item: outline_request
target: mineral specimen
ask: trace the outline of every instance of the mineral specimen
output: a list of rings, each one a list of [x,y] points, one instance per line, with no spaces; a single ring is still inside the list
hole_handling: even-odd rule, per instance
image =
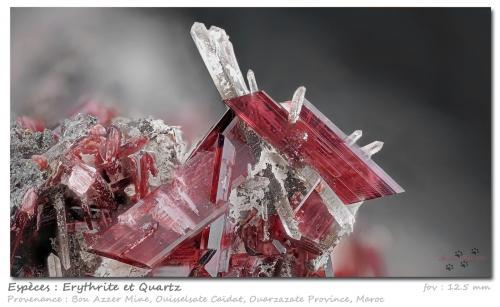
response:
[[[360,149],[355,143],[361,136],[361,130],[347,136],[310,103],[305,98],[306,88],[299,87],[290,102],[276,103],[264,92],[258,90],[254,72],[250,70],[247,75],[250,91],[246,86],[235,57],[232,45],[224,30],[212,26],[208,31],[203,24],[195,23],[191,31],[193,38],[223,100],[230,108],[199,145],[201,149],[208,145],[215,134],[222,133],[236,146],[236,162],[233,172],[233,190],[231,194],[229,212],[211,225],[210,238],[219,244],[219,256],[214,259],[218,263],[209,270],[212,276],[332,276],[330,253],[342,237],[352,232],[356,212],[363,201],[403,192],[402,188],[371,160],[371,156],[381,149],[383,143],[376,141]],[[324,271],[325,267],[329,268],[329,272]]]
[[[75,110],[75,115],[50,131],[42,121],[21,116],[11,129],[11,275],[16,276],[72,277],[77,276],[115,277],[165,276],[204,277],[333,277],[332,252],[341,239],[352,232],[358,207],[366,200],[403,192],[402,188],[383,171],[371,158],[384,144],[377,141],[360,148],[356,143],[363,134],[358,130],[347,136],[305,98],[306,88],[298,87],[290,102],[278,103],[258,88],[254,72],[249,70],[247,74],[248,88],[238,65],[231,42],[224,30],[195,23],[190,31],[222,100],[229,108],[200,142],[187,155],[179,127],[168,126],[160,120],[117,118],[116,111],[89,99]]]

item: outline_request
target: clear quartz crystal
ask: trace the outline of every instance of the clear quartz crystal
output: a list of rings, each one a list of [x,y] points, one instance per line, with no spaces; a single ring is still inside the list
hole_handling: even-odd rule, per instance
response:
[[[328,267],[328,264],[330,264],[330,270],[332,270],[331,265],[331,250],[330,250],[323,252],[321,255],[312,260],[310,264],[311,264],[314,270],[318,270],[321,267]]]
[[[62,271],[60,259],[55,254],[51,253],[47,258],[47,264],[49,275],[49,277],[62,277]]]
[[[226,222],[227,215],[223,215],[210,224],[210,228],[208,244],[208,249],[216,250],[216,252],[205,266],[205,270],[213,277],[216,277],[220,269],[221,260],[222,252],[220,248],[224,232],[224,229]]]
[[[321,188],[319,193],[330,214],[334,217],[336,221],[341,228],[338,235],[340,237],[349,233],[353,231],[355,220],[355,215],[347,208],[350,206],[356,206],[358,209],[362,202],[361,202],[347,206],[343,203],[331,188],[322,180],[320,184]]]
[[[298,228],[298,224],[294,217],[293,211],[288,201],[284,196],[276,202],[275,206],[278,214],[283,224],[283,226],[287,234],[293,239],[300,240],[301,234]]]
[[[253,176],[238,186],[233,188],[229,197],[229,200],[232,205],[228,216],[236,220],[240,218],[243,211],[248,211],[255,208],[263,217],[264,213],[264,207],[261,201],[265,198],[265,193],[268,192],[269,180],[268,178],[257,176]]]
[[[247,75],[247,79],[250,89],[250,91],[251,93],[256,92],[258,91],[258,87],[256,81],[254,72],[252,70],[248,70]]]
[[[273,149],[268,149],[264,146],[261,153],[260,159],[253,169],[253,172],[263,170],[270,166],[271,172],[273,176],[279,184],[279,191],[274,191],[278,198],[274,204],[277,212],[283,224],[284,229],[291,238],[298,240],[302,237],[299,230],[297,221],[293,217],[293,209],[287,197],[286,198],[287,192],[284,183],[287,177],[287,172],[288,164],[282,156]]]
[[[203,23],[195,22],[191,29],[191,34],[194,41],[220,94],[223,99],[228,99],[244,95],[249,93],[235,56],[233,48],[228,36],[223,29],[212,26],[208,31]]]
[[[64,205],[64,201],[62,197],[58,197],[54,202],[54,206],[56,213],[57,231],[57,235],[59,250],[59,254],[61,258],[64,269],[67,270],[71,267],[70,254],[70,250],[67,229],[66,217],[66,213]]]
[[[371,156],[379,152],[382,148],[384,144],[383,142],[379,141],[375,141],[369,144],[368,144],[361,148],[361,150],[365,153],[368,158],[369,158],[373,157]]]
[[[308,191],[302,198],[299,204],[295,207],[294,212],[295,213],[299,211],[302,206],[309,197],[314,191],[316,187],[320,184],[321,180],[322,180],[318,173],[306,165],[302,168],[298,169],[298,176],[302,177]]]
[[[286,254],[287,250],[285,246],[283,246],[283,245],[280,241],[276,240],[271,241],[276,248],[281,254]]]
[[[150,269],[142,268],[134,266],[105,257],[101,257],[102,259],[100,266],[96,270],[93,275],[95,277],[143,277],[147,275],[151,271]]]
[[[295,92],[292,99],[288,118],[290,123],[294,124],[298,119],[304,102],[306,89],[304,86],[300,86]]]
[[[362,130],[356,130],[348,136],[345,140],[346,144],[351,145],[351,146],[357,142],[362,136]]]
[[[325,274],[327,278],[330,278],[335,277],[334,274],[333,261],[331,253],[329,253],[327,263],[326,261],[325,268]]]

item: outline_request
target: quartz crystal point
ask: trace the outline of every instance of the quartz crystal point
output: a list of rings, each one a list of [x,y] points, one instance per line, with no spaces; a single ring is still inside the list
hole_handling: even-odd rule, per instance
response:
[[[47,264],[49,275],[49,277],[63,277],[62,272],[61,263],[59,257],[58,257],[52,253],[47,257]]]
[[[248,94],[249,92],[242,74],[239,68],[234,52],[232,44],[229,40],[229,37],[223,29],[213,26],[208,31],[204,24],[195,22],[191,29],[191,34],[197,47],[222,98],[226,99]]]
[[[215,277],[217,276],[220,270],[220,266],[224,264],[220,262],[222,257],[223,260],[226,256],[227,251],[223,247],[222,241],[224,238],[225,226],[227,222],[226,220],[227,218],[225,214],[221,216],[210,225],[209,239],[207,243],[209,248],[215,251],[211,258],[204,267],[206,271],[210,276]]]
[[[64,207],[64,199],[61,197],[57,197],[54,203],[54,208],[56,212],[57,234],[59,249],[60,260],[62,260],[62,264],[65,270],[67,270],[71,267],[69,239],[68,238],[66,216],[66,211]]]
[[[234,163],[234,146],[221,135],[210,151],[200,150],[184,165],[178,169],[172,181],[159,187],[118,217],[118,223],[104,232],[91,247],[95,253],[127,263],[144,267],[154,268],[172,252],[182,242],[198,233],[211,222],[224,213],[227,207],[227,199],[230,188],[230,182],[232,167]]]
[[[304,103],[306,88],[302,86],[296,90],[294,94],[291,102],[290,109],[288,112],[288,119],[291,124],[295,124],[299,118],[303,103]]]
[[[372,158],[370,157],[375,154],[381,150],[383,146],[384,143],[379,141],[375,141],[361,148],[364,152],[368,158]]]
[[[348,136],[345,140],[345,142],[346,144],[351,146],[357,142],[362,136],[362,131],[360,130],[356,130]]]
[[[142,268],[134,266],[108,258],[102,257],[102,260],[99,266],[95,271],[93,275],[95,277],[107,277],[111,278],[116,277],[145,277],[151,270],[147,268]]]
[[[256,81],[254,72],[252,70],[248,70],[247,75],[247,80],[249,85],[250,91],[251,93],[256,92],[258,91],[258,87]]]

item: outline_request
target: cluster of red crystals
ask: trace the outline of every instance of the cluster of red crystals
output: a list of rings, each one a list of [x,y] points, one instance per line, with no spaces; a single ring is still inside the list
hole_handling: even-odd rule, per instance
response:
[[[305,238],[301,240],[295,240],[287,237],[280,220],[277,214],[270,214],[267,221],[256,215],[251,211],[244,220],[239,222],[237,226],[230,229],[235,232],[226,234],[225,241],[220,248],[226,248],[228,265],[220,267],[219,276],[226,277],[234,276],[249,277],[260,277],[259,273],[255,273],[262,267],[267,265],[261,261],[273,259],[276,267],[286,263],[288,269],[284,271],[276,271],[270,276],[281,277],[293,277],[324,276],[325,272],[323,267],[314,268],[313,261],[320,257],[321,251],[316,246]],[[243,267],[240,261],[244,260]]]
[[[271,276],[279,276],[283,275],[281,271],[263,273],[259,271],[259,266],[269,266],[281,263],[286,255],[282,255],[273,243],[273,239],[290,246],[290,241],[287,237],[280,221],[276,214],[271,215],[265,222],[254,208],[241,220],[232,222],[227,215],[223,220],[224,226],[221,233],[220,243],[217,247],[218,252],[211,261],[207,266],[214,266],[216,271],[214,276],[229,277],[248,277]],[[232,111],[228,110],[200,143],[193,153],[200,151],[210,146],[215,136],[221,133],[234,144],[236,157],[231,179],[234,187],[248,176],[248,165],[254,165],[257,160],[254,144],[250,144],[246,138],[244,129]],[[293,261],[290,265],[295,268],[297,264]],[[304,276],[301,274],[293,276]]]
[[[131,197],[132,200],[137,200],[146,196],[149,191],[149,174],[155,176],[157,172],[153,156],[147,152],[141,152],[142,147],[147,143],[147,139],[143,137],[132,138],[123,143],[121,131],[113,126],[105,127],[99,124],[91,128],[88,136],[74,144],[59,166],[51,181],[51,185],[59,181],[67,185],[70,190],[80,197],[84,217],[90,231],[95,228],[91,212],[91,206],[94,205],[100,212],[99,217],[96,221],[98,228],[101,232],[111,226],[113,222],[111,214],[116,208],[114,192],[123,190],[129,183],[133,183],[135,192]]]
[[[88,261],[80,259],[79,252],[71,249],[77,248],[89,252],[87,244],[97,244],[113,230],[107,231],[120,220],[119,214],[151,194],[150,200],[167,186],[162,186],[152,194],[150,179],[154,176],[155,186],[170,177],[171,168],[179,163],[180,154],[174,146],[182,146],[180,137],[171,140],[174,150],[167,146],[156,151],[147,151],[157,147],[163,135],[169,136],[171,128],[156,120],[152,131],[149,127],[153,120],[141,120],[122,123],[117,120],[117,127],[109,123],[113,113],[92,103],[85,106],[95,106],[94,110],[102,110],[101,123],[97,124],[92,117],[78,115],[52,131],[58,135],[57,142],[49,150],[32,155],[31,160],[35,163],[44,179],[24,192],[24,200],[12,208],[14,213],[11,217],[11,255],[13,276],[18,276],[26,268],[32,268],[39,274],[47,274],[39,264],[49,259],[39,259],[28,244],[34,242],[38,244],[51,244],[57,255],[50,258],[50,265],[58,267],[57,261],[62,261],[65,276],[93,275],[92,268],[84,272],[71,268],[73,261]],[[231,181],[225,177],[230,174],[231,156],[230,143],[214,144],[213,149],[189,162],[196,164],[196,159],[200,159],[198,169],[192,170],[187,166],[177,171],[179,176],[175,182],[171,181],[172,195],[179,198],[192,198],[184,204],[189,207],[192,201],[198,202],[201,196],[195,193],[196,188],[208,186],[206,194],[210,201],[216,200],[211,207],[205,202],[199,203],[194,213],[208,219],[191,227],[203,229],[211,220],[212,209],[224,208],[223,198],[227,198],[229,187],[220,185],[221,191],[212,188],[212,173],[217,172],[217,176],[227,185]],[[18,119],[17,127],[36,133],[45,127],[36,125],[39,121],[23,117]],[[164,222],[170,217],[161,210],[168,209],[163,207],[154,213],[160,225],[160,231],[175,232],[179,226],[175,221],[172,229],[166,229]],[[167,152],[170,159],[159,163],[170,163],[167,167],[162,166],[161,178],[155,161],[157,156],[165,157]],[[152,224],[141,227],[144,234],[155,231],[157,225]],[[196,177],[201,165],[208,174]],[[56,238],[47,237],[56,225]],[[173,210],[177,210],[177,199],[171,199]],[[76,245],[67,240],[80,240],[82,234],[84,240]],[[214,163],[214,169],[206,168],[206,163]],[[181,179],[181,171],[187,176],[185,181]],[[77,223],[79,228],[78,235],[73,228]],[[162,242],[150,242],[150,244],[161,246]],[[187,223],[197,223],[196,217]],[[198,267],[196,274],[203,274]],[[223,144],[226,151],[221,155]],[[199,255],[202,261],[207,256]],[[181,244],[182,240],[170,248]],[[198,177],[201,181],[191,180]]]
[[[306,166],[312,167],[324,180],[345,205],[373,198],[399,193],[403,190],[355,145],[345,144],[346,135],[309,103],[305,102],[297,122],[293,123],[288,122],[288,113],[285,104],[277,104],[262,91],[224,101],[230,108],[197,147],[193,154],[210,146],[217,135],[222,134],[233,143],[236,149],[236,158],[232,176],[233,188],[249,178],[248,170],[258,162],[260,140],[266,142],[275,148],[292,167],[299,168]],[[234,221],[227,215],[222,221],[225,227],[210,234],[220,237],[218,250],[210,266],[215,266],[217,276],[240,276],[245,277],[268,276],[332,276],[331,268],[325,271],[323,258],[337,242],[342,228],[320,194],[320,187],[311,181],[305,191],[289,190],[287,197],[292,211],[292,219],[297,223],[300,239],[289,236],[285,230],[284,222],[275,211],[267,212],[262,216],[255,208],[245,213],[242,219]],[[263,273],[262,267],[271,269]]]
[[[322,114],[305,100],[299,118],[295,124],[289,123],[287,110],[283,106],[273,101],[263,90],[232,99],[224,101],[236,114],[241,119],[259,135],[267,141],[288,158],[291,162],[308,164],[316,170],[330,186],[344,203],[349,204],[383,196],[399,193],[403,191],[399,185],[393,180],[372,160],[366,158],[359,148],[345,144],[346,135]]]
[[[77,139],[71,144],[61,142],[59,154],[37,154],[30,157],[40,170],[51,175],[39,188],[46,193],[63,184],[73,193],[63,197],[63,204],[57,212],[59,254],[50,261],[65,261],[65,269],[69,269],[68,258],[68,240],[61,238],[75,237],[75,231],[71,229],[78,223],[82,227],[82,219],[86,229],[78,231],[84,238],[86,250],[134,265],[158,269],[171,266],[189,266],[190,276],[204,276],[208,274],[203,267],[211,258],[215,251],[207,248],[208,230],[207,226],[226,211],[235,152],[232,144],[221,135],[216,135],[211,144],[204,150],[200,150],[183,165],[174,170],[173,179],[150,192],[149,177],[158,175],[154,152],[142,150],[150,141],[142,134],[138,136],[124,136],[119,128],[105,123],[110,119],[104,119],[102,123],[89,127],[87,135]],[[37,218],[36,225],[39,230],[41,220],[53,219],[48,211],[42,215],[44,204],[52,204],[51,198],[46,196],[42,202],[38,198],[38,187],[33,186],[26,194],[11,221],[11,259],[15,257],[19,246],[28,235],[25,228]],[[71,210],[75,215],[70,222],[59,223],[59,219],[66,220],[66,210]],[[124,205],[130,208],[123,213]],[[22,248],[24,254],[30,248]],[[25,119],[22,123],[31,123]]]
[[[199,151],[181,167],[176,172],[174,179],[170,182],[159,187],[118,217],[119,222],[100,235],[98,240],[90,246],[94,252],[126,263],[153,268],[159,264],[178,246],[184,241],[195,235],[226,210],[232,167],[234,163],[234,147],[221,134],[210,151]]]
[[[140,151],[147,142],[145,137],[132,138],[123,143],[120,131],[115,127],[110,125],[107,129],[99,124],[91,128],[90,135],[82,139],[73,146],[64,160],[54,178],[60,178],[64,173],[69,177],[65,181],[70,189],[80,196],[88,196],[97,201],[101,208],[113,208],[113,190],[125,186],[130,182],[134,183],[135,191],[134,199],[143,197],[147,194],[149,187],[149,174],[155,176],[157,172],[153,156],[149,153]]]

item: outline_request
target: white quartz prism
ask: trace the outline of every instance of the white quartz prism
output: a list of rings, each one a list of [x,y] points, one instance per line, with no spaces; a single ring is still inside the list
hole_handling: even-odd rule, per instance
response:
[[[203,23],[195,22],[191,29],[191,34],[194,41],[220,94],[223,99],[228,99],[248,94],[249,92],[243,76],[238,65],[234,52],[232,44],[229,40],[229,37],[223,29],[212,26],[208,31]]]

